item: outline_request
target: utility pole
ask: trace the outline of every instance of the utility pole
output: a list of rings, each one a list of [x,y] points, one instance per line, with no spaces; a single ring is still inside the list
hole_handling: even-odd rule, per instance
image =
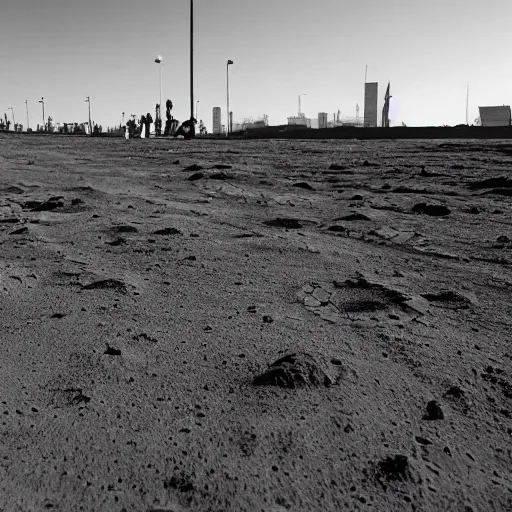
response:
[[[366,127],[365,115],[366,99],[366,91],[367,75],[368,67],[366,64],[365,71],[365,81],[364,86],[363,105],[363,127]]]
[[[44,97],[42,97],[40,101],[38,102],[42,104],[42,108],[43,122],[43,131],[45,131],[45,120],[44,103]]]
[[[233,60],[228,60],[227,63],[227,125],[226,136],[229,136],[230,130],[230,123],[229,96],[229,66],[234,64]]]
[[[156,59],[155,58],[155,63],[159,64],[159,76],[160,94],[160,108],[162,105],[162,65],[163,59],[161,55],[158,55]]]
[[[89,122],[88,120],[89,126],[89,132],[92,136],[92,127],[91,118],[90,101],[90,97],[88,96],[85,101],[86,102],[88,103],[88,114]]]
[[[469,120],[468,122],[469,117],[468,112],[469,114],[469,82],[467,85],[467,93],[466,110],[466,125],[470,126],[469,125]]]
[[[122,126],[126,125],[125,124],[125,112],[122,112]]]
[[[27,123],[27,132],[29,129],[29,119],[28,104],[28,100],[25,101],[26,107]]]
[[[193,119],[194,117],[194,86],[193,67],[194,63],[193,52],[194,26],[194,5],[193,0],[190,0],[190,118]]]

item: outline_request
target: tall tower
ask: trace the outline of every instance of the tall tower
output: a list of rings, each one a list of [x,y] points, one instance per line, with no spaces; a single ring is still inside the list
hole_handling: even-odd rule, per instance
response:
[[[378,91],[378,83],[365,83],[365,94],[364,117],[364,127],[377,127],[377,113]]]
[[[213,126],[212,133],[215,134],[221,134],[222,132],[221,112],[221,108],[219,107],[214,107],[213,110]]]

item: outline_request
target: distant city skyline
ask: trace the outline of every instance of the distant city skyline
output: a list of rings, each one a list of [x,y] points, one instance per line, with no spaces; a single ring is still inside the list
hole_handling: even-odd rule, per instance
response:
[[[317,118],[319,112],[354,117],[357,102],[363,110],[365,65],[369,65],[367,81],[379,83],[378,111],[380,120],[386,86],[390,80],[393,90],[389,114],[392,125],[452,125],[466,123],[466,89],[470,82],[469,123],[478,117],[478,106],[511,105],[512,73],[508,68],[508,21],[512,12],[512,3],[504,0],[473,1],[433,0],[428,2],[401,0],[367,0],[360,4],[343,0],[258,0],[195,0],[195,99],[199,101],[199,116],[211,131],[213,107],[220,107],[225,115],[226,60],[236,63],[230,67],[230,105],[235,122],[269,115],[269,124],[286,124],[288,117],[298,114],[297,95],[304,93],[301,110],[310,118]],[[3,78],[0,88],[0,115],[14,113],[16,121],[26,125],[25,103],[28,99],[31,127],[42,123],[41,96],[45,102],[45,114],[58,122],[88,122],[86,97],[90,97],[92,120],[105,127],[121,124],[123,111],[127,120],[131,114],[153,113],[159,98],[159,66],[162,65],[163,101],[169,97],[175,105],[173,115],[182,121],[189,117],[188,40],[189,0],[154,0],[145,3],[135,0],[90,0],[81,3],[68,0],[3,0],[0,21],[0,64]],[[162,55],[164,64],[155,64],[156,55]]]

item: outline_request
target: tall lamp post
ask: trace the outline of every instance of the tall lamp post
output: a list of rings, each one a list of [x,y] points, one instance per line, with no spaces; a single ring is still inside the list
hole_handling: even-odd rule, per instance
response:
[[[85,101],[86,102],[88,103],[88,115],[89,121],[88,119],[89,127],[89,132],[92,136],[92,128],[91,119],[90,102],[90,97],[88,96]]]
[[[198,119],[198,106],[200,102],[198,99],[196,102],[195,116],[196,122]]]
[[[26,107],[27,123],[27,132],[29,129],[29,121],[28,104],[28,100],[25,101]]]
[[[190,0],[190,118],[193,119],[194,115],[194,87],[193,66],[194,62],[193,57],[193,50],[194,28],[194,4],[193,0]]]
[[[122,112],[122,126],[125,126],[125,112]]]
[[[39,103],[43,104],[42,105],[43,125],[43,131],[45,131],[45,121],[44,104],[44,97],[42,97],[40,101],[39,99]]]
[[[227,128],[226,135],[228,136],[230,132],[230,120],[229,99],[229,66],[234,64],[233,60],[228,60],[227,63]]]
[[[161,55],[158,55],[156,59],[155,58],[155,63],[159,64],[159,76],[160,94],[160,108],[162,108],[162,67],[163,59]]]

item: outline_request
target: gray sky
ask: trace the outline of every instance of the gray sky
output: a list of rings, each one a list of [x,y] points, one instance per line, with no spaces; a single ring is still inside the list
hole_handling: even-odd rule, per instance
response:
[[[231,106],[236,121],[268,114],[271,124],[286,124],[286,118],[297,113],[299,93],[307,93],[302,102],[305,114],[314,118],[323,110],[331,115],[340,108],[343,115],[354,116],[356,103],[363,107],[365,65],[368,64],[368,81],[379,81],[379,111],[382,107],[386,84],[391,81],[392,104],[389,112],[394,124],[427,125],[465,123],[466,87],[470,82],[470,123],[478,116],[477,106],[511,104],[512,74],[509,64],[511,0],[195,0],[196,24],[195,53],[195,95],[199,102],[199,115],[211,129],[211,107],[220,106],[225,120],[226,100],[226,61],[231,58]],[[153,110],[159,98],[158,65],[153,62],[158,53],[164,56],[163,74],[164,96],[173,99],[175,117],[182,120],[189,116],[188,67],[189,0],[1,0],[0,29],[0,113],[13,106],[17,120],[25,123],[25,100],[28,100],[31,126],[42,120],[40,98],[44,95],[47,114],[61,122],[84,121],[87,117],[86,95],[91,97],[93,119],[105,126],[121,122],[121,112],[141,114]]]

